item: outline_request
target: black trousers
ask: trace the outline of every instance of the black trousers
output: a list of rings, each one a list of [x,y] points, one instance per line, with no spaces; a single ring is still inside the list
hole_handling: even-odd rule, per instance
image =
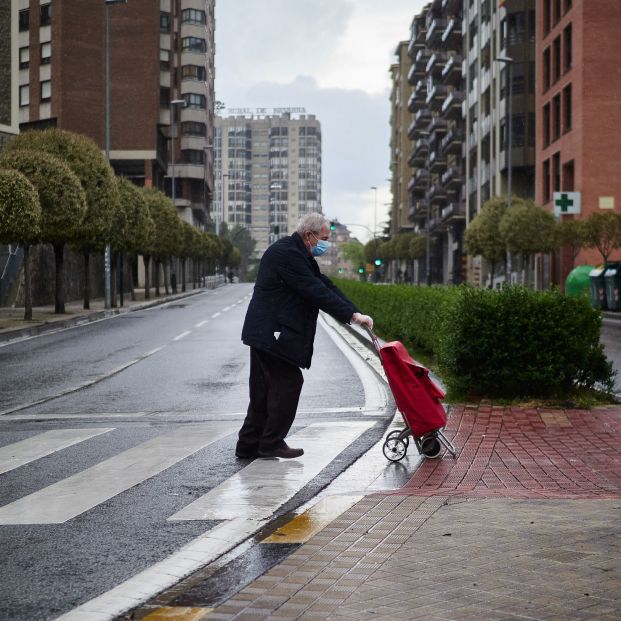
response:
[[[294,421],[303,383],[303,376],[300,368],[281,359],[258,349],[250,347],[250,377],[249,381],[250,399],[247,414],[239,434],[236,452],[242,455],[254,455],[258,451],[271,451],[281,446]]]

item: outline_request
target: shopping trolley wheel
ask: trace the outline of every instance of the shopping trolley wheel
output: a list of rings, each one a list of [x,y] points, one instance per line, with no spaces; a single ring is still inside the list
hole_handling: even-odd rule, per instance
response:
[[[425,457],[430,458],[436,458],[441,454],[442,446],[439,440],[435,434],[429,434],[422,437],[420,441],[420,446],[421,452]]]
[[[387,435],[386,440],[388,440],[392,438],[398,438],[402,431],[398,430],[394,430]],[[405,444],[407,449],[408,446],[409,448],[409,438],[410,437],[406,436],[402,438],[400,438]]]
[[[387,438],[383,445],[383,453],[387,459],[394,462],[399,461],[406,455],[408,447],[404,441],[395,437]]]

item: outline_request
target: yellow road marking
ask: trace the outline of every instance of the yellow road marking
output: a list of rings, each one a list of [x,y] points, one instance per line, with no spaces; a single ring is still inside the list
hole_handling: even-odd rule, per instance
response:
[[[142,619],[145,621],[198,621],[204,619],[209,613],[213,611],[213,608],[201,608],[179,607],[160,607]]]
[[[304,543],[345,511],[351,507],[363,497],[361,494],[354,496],[330,496],[323,499],[303,513],[297,516],[275,531],[272,535],[261,541],[262,544],[281,543]]]

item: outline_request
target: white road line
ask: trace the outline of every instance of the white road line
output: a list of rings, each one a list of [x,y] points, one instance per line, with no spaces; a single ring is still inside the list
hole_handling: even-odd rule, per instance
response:
[[[51,430],[0,448],[0,474],[8,472],[21,466],[96,436],[111,431],[115,428],[89,428],[85,429],[65,429]]]
[[[223,309],[222,308],[222,312],[226,312],[230,310],[233,307],[229,306],[228,306]]]
[[[206,319],[202,321],[195,325],[196,328],[199,328],[205,325],[210,320]]]
[[[177,341],[192,333],[190,332],[192,331],[185,331],[172,339],[173,341]]]
[[[214,314],[210,317],[213,318],[211,319],[216,318],[221,315],[221,312],[218,312]]]
[[[166,559],[141,572],[109,591],[87,602],[59,617],[55,621],[109,621],[131,608],[138,606],[154,594],[172,586],[181,580],[219,557],[249,537],[266,524],[267,520],[254,521],[238,518],[219,525],[190,542]]]
[[[294,460],[258,459],[168,519],[172,521],[195,520],[231,520],[239,517],[252,520],[269,519],[276,510],[291,498],[303,487],[316,476],[339,454],[360,435],[375,423],[369,421],[351,421],[312,424],[287,439],[292,446],[302,446],[306,452],[303,457]]]
[[[233,432],[234,428],[229,423],[209,424],[184,425],[170,434],[165,434],[137,446],[83,471],[0,508],[0,524],[61,524],[159,473],[192,454]]]
[[[91,423],[94,417],[98,421],[101,419],[118,419],[142,417],[153,414],[150,412],[117,412],[103,413],[99,412],[93,413],[59,413],[54,412],[50,413],[39,413],[21,414],[7,415],[2,417],[2,421],[27,420],[35,420],[39,421],[44,420],[86,419],[88,419]]]

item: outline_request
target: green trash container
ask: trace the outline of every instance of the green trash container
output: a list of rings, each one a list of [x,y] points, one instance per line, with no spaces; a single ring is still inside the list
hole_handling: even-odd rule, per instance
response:
[[[610,310],[621,310],[621,301],[620,297],[621,285],[621,263],[617,263],[615,264],[609,264],[604,273],[606,292],[607,305]]]
[[[589,275],[594,268],[594,266],[586,265],[581,265],[574,268],[569,274],[565,283],[565,294],[569,297],[583,297],[590,298],[590,290],[591,284]]]
[[[606,291],[605,284],[604,273],[606,269],[605,267],[592,269],[589,275],[591,286],[591,303],[594,308],[607,309]]]

